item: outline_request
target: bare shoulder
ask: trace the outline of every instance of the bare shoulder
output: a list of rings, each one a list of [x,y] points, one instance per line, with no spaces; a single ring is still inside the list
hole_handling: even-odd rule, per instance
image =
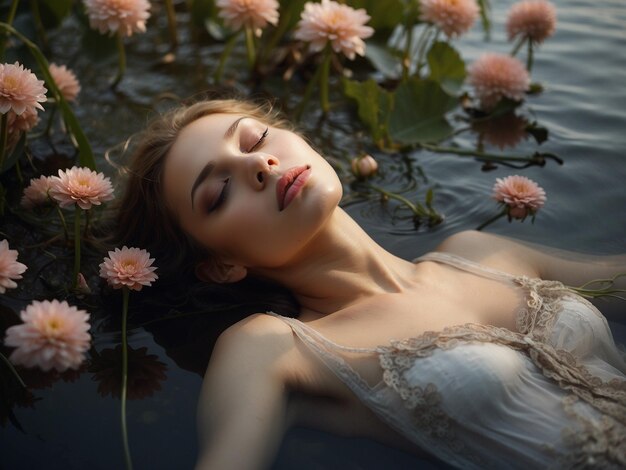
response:
[[[487,266],[517,275],[536,277],[540,275],[540,267],[537,261],[536,251],[519,241],[504,237],[473,230],[465,230],[457,233],[447,238],[437,247],[436,251],[452,253]]]

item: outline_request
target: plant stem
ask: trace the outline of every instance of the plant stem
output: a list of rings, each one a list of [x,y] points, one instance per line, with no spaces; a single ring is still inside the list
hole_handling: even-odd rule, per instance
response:
[[[394,199],[399,201],[406,205],[413,213],[417,217],[429,216],[428,212],[419,204],[415,204],[403,196],[386,190],[383,188],[370,184],[367,185],[367,186],[391,199]]]
[[[177,30],[177,26],[176,21],[175,12],[172,0],[165,0],[165,5],[167,14],[168,24],[168,29],[173,48],[176,48],[178,45]]]
[[[7,151],[8,139],[8,122],[7,113],[0,115],[0,173],[2,173],[4,169],[4,162],[6,155]]]
[[[80,230],[80,218],[82,209],[77,206],[75,210],[74,223],[74,240],[75,254],[74,259],[73,282],[73,288],[76,289],[78,285],[78,275],[80,271],[80,262],[81,252],[80,241],[81,237]]]
[[[478,158],[482,160],[501,162],[510,161],[533,162],[533,157],[511,156],[502,155],[486,153],[472,150],[453,147],[442,147],[430,144],[418,144],[424,149],[438,153],[453,153],[462,156],[470,156]]]
[[[523,44],[526,39],[526,36],[521,36],[517,41],[514,46],[513,50],[512,50],[510,55],[513,56],[515,56],[519,51]]]
[[[330,107],[329,102],[329,85],[330,63],[332,56],[332,52],[329,45],[327,45],[324,54],[323,60],[320,66],[321,71],[320,80],[320,92],[321,106],[324,113],[328,112]]]
[[[219,61],[218,66],[214,74],[214,79],[215,83],[219,83],[221,80],[224,67],[227,59],[232,51],[237,39],[238,34],[234,34],[227,42],[221,55]]]
[[[18,180],[21,186],[22,185],[24,181],[20,165],[19,160],[17,160],[15,161],[15,165],[16,175]]]
[[[315,74],[308,82],[304,92],[300,104],[296,108],[294,112],[294,119],[298,122],[305,107],[309,100],[312,93],[314,87],[317,83],[319,81],[322,70],[321,66],[316,69]]]
[[[65,219],[65,218],[58,204],[54,203],[56,209],[63,227],[65,240],[67,242],[69,238],[67,225]]]
[[[118,58],[118,70],[117,74],[115,78],[111,84],[111,88],[114,89],[116,88],[125,73],[126,67],[126,57],[123,36],[119,31],[117,37]]]
[[[6,20],[6,24],[12,25],[16,12],[19,0],[13,0]],[[8,33],[4,33],[0,35],[0,61],[4,61],[6,45],[9,35]]]
[[[46,128],[44,132],[44,136],[49,138],[50,137],[50,133],[53,123],[57,108],[56,109],[56,106],[51,109],[48,121]]]
[[[0,352],[0,357],[17,379],[20,384],[23,388],[27,388],[25,384],[21,378],[19,374],[7,358],[1,353]]]
[[[254,43],[254,36],[252,28],[249,26],[245,26],[245,35],[247,55],[249,70],[253,72],[256,60],[255,46]]]
[[[431,30],[431,25],[425,27],[418,41],[418,56],[416,66],[417,74],[421,70],[422,64],[423,59],[430,36]]]
[[[129,448],[127,427],[126,422],[126,401],[127,389],[128,367],[127,333],[127,323],[129,296],[129,289],[125,286],[122,290],[123,294],[122,330],[122,376],[121,399],[121,419],[122,435],[126,469],[128,470],[132,470],[132,461]]]
[[[403,80],[406,81],[409,76],[411,61],[411,51],[413,31],[413,26],[412,15],[407,15],[407,21],[405,26],[406,30],[405,46],[402,63],[402,70]]]
[[[480,225],[476,228],[477,232],[481,230],[490,224],[494,222],[500,218],[506,215],[506,209],[504,210]]]
[[[37,34],[42,45],[44,49],[48,49],[48,40],[45,29],[42,22],[41,15],[39,7],[39,0],[31,0],[30,2],[32,15],[34,21]]]

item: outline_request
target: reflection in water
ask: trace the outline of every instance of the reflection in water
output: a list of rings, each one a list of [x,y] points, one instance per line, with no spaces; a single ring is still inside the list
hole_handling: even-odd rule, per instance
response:
[[[509,112],[503,115],[484,120],[474,120],[471,125],[473,131],[478,134],[479,147],[481,147],[483,142],[502,149],[516,147],[520,142],[529,136],[526,130],[528,123],[527,119],[512,112]]]

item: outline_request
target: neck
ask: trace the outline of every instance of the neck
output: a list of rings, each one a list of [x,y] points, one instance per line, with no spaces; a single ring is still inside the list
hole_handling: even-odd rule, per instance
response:
[[[296,257],[280,268],[257,270],[255,274],[277,281],[291,290],[295,295],[303,309],[324,315],[335,312],[369,296],[384,293],[401,292],[406,286],[412,264],[389,253],[372,240],[355,221],[339,207],[322,228]]]

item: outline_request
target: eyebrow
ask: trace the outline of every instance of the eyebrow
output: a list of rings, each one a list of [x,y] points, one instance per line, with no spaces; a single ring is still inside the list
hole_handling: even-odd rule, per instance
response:
[[[193,211],[194,205],[194,195],[197,188],[201,185],[204,180],[208,177],[215,167],[215,162],[208,162],[203,168],[198,175],[193,184],[191,190],[191,206]],[[246,117],[244,116],[235,120],[229,127],[226,131],[224,135],[224,139],[228,139],[232,137],[236,130],[240,121]]]

